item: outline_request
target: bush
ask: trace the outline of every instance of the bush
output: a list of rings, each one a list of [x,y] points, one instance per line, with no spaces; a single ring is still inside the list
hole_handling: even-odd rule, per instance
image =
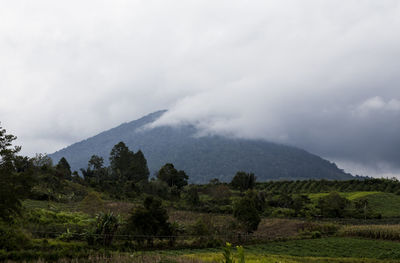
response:
[[[286,208],[276,208],[272,210],[271,217],[280,218],[286,218],[293,217],[297,214],[296,213],[294,209]]]
[[[338,193],[334,192],[331,193],[323,197],[318,200],[318,208],[320,209],[322,217],[333,218],[342,218],[346,216],[348,211],[346,210],[349,208],[350,202],[349,200],[345,198],[340,196]]]
[[[144,201],[143,205],[137,207],[132,211],[130,216],[127,221],[126,231],[129,233],[136,236],[135,239],[140,243],[147,239],[147,244],[151,246],[153,245],[153,240],[155,236],[167,236],[171,234],[171,226],[168,222],[168,214],[166,209],[162,205],[161,201],[152,197],[147,197]]]
[[[0,222],[0,248],[7,250],[5,251],[17,250],[28,247],[30,244],[30,238],[24,233],[19,229],[15,228],[16,227],[11,225],[7,225],[4,223]]]
[[[25,215],[26,224],[25,224],[27,228],[36,231],[35,236],[38,237],[57,237],[57,233],[63,233],[67,231],[68,228],[70,232],[77,233],[83,233],[90,225],[93,219],[89,218],[88,215],[82,213],[62,212],[57,212],[51,211],[44,209],[33,209]]]
[[[252,194],[248,193],[234,204],[234,216],[243,226],[246,231],[246,232],[251,233],[256,230],[257,230],[259,224],[261,220],[259,215],[259,211],[257,210],[256,205],[254,198],[252,198]]]
[[[120,224],[120,219],[111,212],[107,213],[101,213],[96,217],[96,221],[95,225],[93,229],[87,233],[87,240],[89,245],[98,244],[102,245],[106,247],[110,246],[113,240],[115,234]]]
[[[317,231],[313,231],[312,233],[311,231],[311,236],[313,239],[320,238],[321,238],[322,234],[321,236],[321,232]]]

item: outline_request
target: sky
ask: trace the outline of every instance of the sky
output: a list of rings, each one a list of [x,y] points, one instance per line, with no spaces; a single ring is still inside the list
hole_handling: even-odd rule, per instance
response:
[[[22,145],[22,153],[31,156],[37,153],[50,153],[105,130],[161,109],[170,109],[155,125],[177,125],[191,123],[198,127],[201,135],[218,134],[235,137],[261,139],[296,146],[336,162],[342,168],[355,174],[389,177],[400,176],[400,0],[344,0],[278,0],[274,1],[198,0],[177,1],[173,0],[88,0],[84,1],[20,0],[0,0],[0,125],[18,137],[17,144]]]

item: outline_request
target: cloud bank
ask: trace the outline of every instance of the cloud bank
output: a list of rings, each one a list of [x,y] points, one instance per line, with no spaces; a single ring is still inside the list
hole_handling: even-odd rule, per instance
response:
[[[3,126],[19,137],[25,153],[51,152],[125,121],[130,121],[150,112],[166,108],[170,110],[156,125],[192,123],[198,126],[204,134],[220,134],[249,138],[258,138],[297,146],[339,162],[348,170],[373,175],[400,175],[400,77],[398,73],[400,64],[400,4],[397,0],[361,1],[350,0],[345,2],[309,0],[253,1],[249,3],[242,1],[77,1],[57,2],[48,0],[30,1],[17,0],[2,3],[0,10],[0,120]]]

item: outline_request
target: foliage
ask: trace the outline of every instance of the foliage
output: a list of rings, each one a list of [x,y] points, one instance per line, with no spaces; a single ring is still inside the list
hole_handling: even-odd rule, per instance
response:
[[[346,210],[349,206],[350,202],[349,200],[345,198],[340,196],[338,193],[334,192],[323,197],[318,200],[318,208],[320,209],[322,217],[333,218],[341,218],[346,216]]]
[[[233,255],[231,249],[232,251],[232,244],[228,242],[227,242],[225,247],[223,247],[223,255],[224,261],[223,259],[222,263],[233,263],[235,262],[234,259]]]
[[[97,155],[93,155],[88,162],[87,169],[81,169],[84,179],[84,183],[98,190],[107,192],[112,196],[119,199],[127,197],[130,198],[134,198],[137,194],[137,192],[144,190],[144,186],[148,181],[149,171],[147,165],[147,161],[140,150],[135,153],[129,150],[129,149],[124,142],[120,142],[112,148],[110,155],[110,167],[104,167],[104,162],[103,158]]]
[[[172,163],[167,163],[158,171],[157,176],[158,179],[167,183],[169,187],[175,186],[179,189],[188,184],[188,178],[189,178],[183,170],[177,170]]]
[[[109,178],[109,172],[107,168],[103,166],[104,161],[103,158],[96,155],[92,155],[88,162],[88,165],[86,171],[85,169],[81,169],[82,174],[84,179],[84,182],[90,186],[99,188],[105,190],[107,189],[106,185],[111,178]]]
[[[128,147],[122,142],[117,143],[111,151],[110,156],[110,167],[114,178],[117,178],[123,181],[133,181],[134,184],[142,180],[148,180],[149,171],[147,167],[147,162],[143,154],[140,150],[136,153],[130,151]]]
[[[236,173],[231,182],[232,187],[236,189],[238,189],[242,192],[249,189],[253,189],[253,188],[255,185],[256,178],[253,173],[248,173],[241,171],[240,171]]]
[[[257,209],[257,202],[252,191],[249,191],[244,197],[240,199],[234,204],[234,208],[233,212],[234,216],[238,221],[242,223],[245,229],[248,233],[251,233],[257,229],[259,224],[261,220],[259,215],[259,211]]]
[[[58,237],[61,233],[67,233],[68,231],[79,234],[83,234],[85,230],[89,228],[93,220],[87,215],[82,213],[71,212],[63,211],[58,212],[54,211],[50,211],[46,209],[41,208],[37,208],[29,211],[25,213],[23,220],[25,229],[31,231],[33,236],[39,238],[49,237],[52,238]],[[74,235],[77,239],[81,239],[75,235]]]
[[[268,192],[279,193],[285,192],[289,194],[302,194],[335,192],[372,192],[370,191],[381,192],[392,193],[396,194],[400,188],[400,183],[398,179],[394,178],[390,179],[378,178],[357,178],[359,179],[341,180],[320,180],[310,179],[306,180],[278,181],[270,181],[256,184],[258,189],[262,189]],[[360,196],[354,198],[362,198]]]
[[[96,222],[93,230],[87,233],[87,240],[89,245],[99,244],[105,247],[109,247],[112,243],[114,236],[120,225],[120,219],[111,212],[106,213],[99,213],[96,217]]]
[[[157,196],[160,198],[164,199],[168,199],[169,192],[168,189],[168,185],[164,181],[158,180],[152,180],[147,184],[145,185],[144,190],[147,194],[155,196]]]
[[[198,189],[195,187],[190,187],[187,191],[185,195],[185,199],[190,206],[195,207],[193,206],[198,206],[200,204],[200,200],[198,192]]]
[[[140,242],[147,239],[148,244],[152,246],[154,237],[159,236],[164,236],[169,235],[170,231],[170,224],[166,221],[168,221],[168,217],[167,210],[162,207],[161,201],[152,197],[148,197],[144,200],[143,204],[133,209],[127,221],[126,229],[128,233],[134,235],[136,240]]]
[[[0,201],[0,219],[10,221],[12,216],[20,212],[21,204],[21,199],[27,198],[34,183],[32,176],[32,162],[26,157],[17,156],[17,153],[20,151],[21,147],[17,146],[12,147],[12,142],[17,139],[14,135],[6,134],[6,130],[0,126]]]
[[[71,176],[72,174],[69,163],[68,162],[63,156],[59,161],[57,165],[56,166],[56,171],[59,176],[65,179],[71,180]]]
[[[26,247],[29,245],[30,241],[29,237],[24,233],[15,225],[8,225],[0,221],[0,249],[4,249],[9,251],[12,250],[18,250]]]

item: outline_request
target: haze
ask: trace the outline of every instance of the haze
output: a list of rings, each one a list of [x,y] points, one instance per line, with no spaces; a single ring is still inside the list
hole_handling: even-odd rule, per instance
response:
[[[400,1],[320,1],[316,0],[288,1],[112,1],[19,1],[0,2],[0,122],[9,132],[18,136],[24,154],[49,153],[127,121],[131,121],[156,110],[169,109],[168,113],[154,125],[176,125],[190,123],[197,125],[201,131],[199,135],[212,134],[261,139],[297,146],[334,161],[349,172],[375,176],[395,176],[400,174],[400,7]]]

